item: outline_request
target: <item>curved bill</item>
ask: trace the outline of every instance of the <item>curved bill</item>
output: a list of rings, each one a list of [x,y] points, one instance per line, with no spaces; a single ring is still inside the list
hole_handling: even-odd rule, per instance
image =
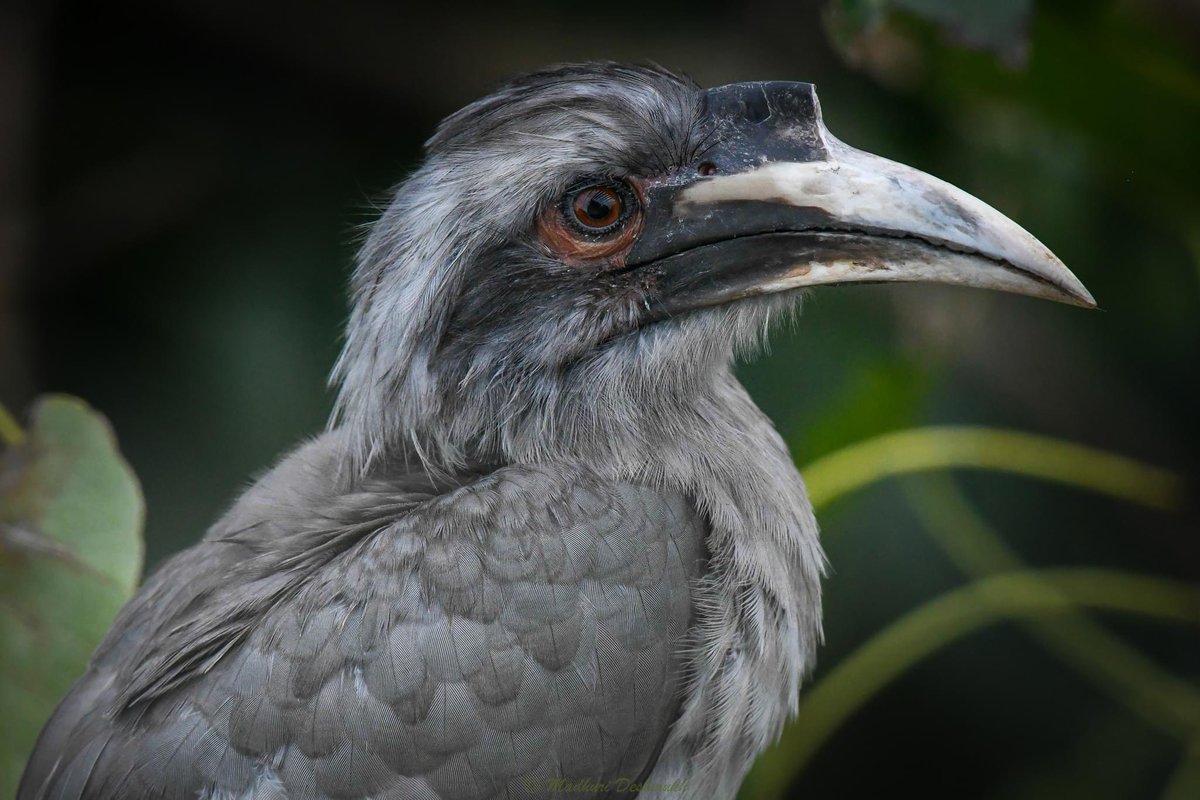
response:
[[[824,126],[813,86],[799,83],[751,83],[722,87],[705,92],[704,111],[714,144],[689,169],[644,185],[646,224],[624,267],[651,271],[653,287],[650,315],[656,318],[747,297],[818,285],[869,282],[929,281],[1014,292],[1085,307],[1096,306],[1090,293],[1053,253],[1012,220],[966,192],[913,168],[849,147],[832,136]]]

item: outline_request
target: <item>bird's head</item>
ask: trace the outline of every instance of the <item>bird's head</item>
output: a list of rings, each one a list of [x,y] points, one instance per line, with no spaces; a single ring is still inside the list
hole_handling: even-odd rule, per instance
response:
[[[519,78],[447,118],[426,145],[425,161],[398,189],[364,244],[354,278],[352,318],[334,377],[341,383],[337,416],[349,429],[361,465],[398,446],[434,464],[456,466],[472,460],[522,460],[631,441],[650,448],[675,426],[693,424],[677,413],[725,374],[735,349],[757,341],[772,316],[793,306],[798,290],[815,285],[891,281],[930,281],[1011,291],[1086,306],[1095,305],[1087,290],[1050,251],[1010,219],[957,188],[909,167],[848,147],[827,132],[812,85],[782,82],[745,83],[704,90],[661,69],[594,63],[553,69]]]

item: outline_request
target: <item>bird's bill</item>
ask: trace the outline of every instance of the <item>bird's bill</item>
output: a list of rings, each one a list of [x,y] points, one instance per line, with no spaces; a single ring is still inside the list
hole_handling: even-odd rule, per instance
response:
[[[651,315],[661,317],[758,295],[828,284],[928,281],[1013,292],[1086,307],[1096,306],[1091,294],[1054,254],[1015,222],[968,193],[923,172],[845,145],[824,129],[815,93],[808,83],[738,84],[708,91],[707,106],[715,144],[699,158],[691,177],[679,175],[645,185],[646,225],[626,264],[650,269],[654,288]]]

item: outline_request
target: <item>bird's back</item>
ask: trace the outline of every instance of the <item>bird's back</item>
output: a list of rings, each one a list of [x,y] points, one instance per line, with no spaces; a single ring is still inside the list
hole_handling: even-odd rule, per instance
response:
[[[506,467],[466,478],[451,491],[402,470],[346,492],[332,490],[328,463],[337,438],[328,436],[299,450],[247,494],[203,542],[164,565],[123,612],[92,664],[48,724],[24,777],[18,798],[381,798],[590,797],[629,791],[651,768],[678,709],[693,608],[690,588],[703,570],[705,526],[687,497],[637,485],[604,481],[580,466]]]

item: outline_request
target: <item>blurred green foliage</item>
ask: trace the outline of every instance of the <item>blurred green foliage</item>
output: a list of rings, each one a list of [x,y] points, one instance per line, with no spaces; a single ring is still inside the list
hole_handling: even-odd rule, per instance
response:
[[[914,504],[930,536],[973,582],[924,603],[871,637],[806,693],[798,718],[791,723],[778,746],[755,763],[741,796],[761,800],[782,798],[820,746],[867,700],[924,658],[988,624],[1023,619],[1036,641],[1147,720],[1181,740],[1185,767],[1171,785],[1182,797],[1200,793],[1190,768],[1192,742],[1200,739],[1200,689],[1166,672],[1082,612],[1086,608],[1114,610],[1200,626],[1200,585],[1108,570],[1088,569],[1031,572],[946,478],[942,483],[913,487]],[[816,511],[878,480],[916,472],[957,467],[1007,472],[1078,486],[1161,509],[1175,510],[1182,498],[1183,483],[1169,472],[1113,455],[1029,434],[963,427],[899,431],[857,443],[819,459],[802,470]]]
[[[26,435],[1,408],[4,447],[0,458],[0,672],[0,796],[11,797],[39,731],[69,687],[81,673],[121,606],[133,593],[141,572],[144,506],[137,479],[121,455],[107,420],[78,399],[52,395],[37,402]]]

